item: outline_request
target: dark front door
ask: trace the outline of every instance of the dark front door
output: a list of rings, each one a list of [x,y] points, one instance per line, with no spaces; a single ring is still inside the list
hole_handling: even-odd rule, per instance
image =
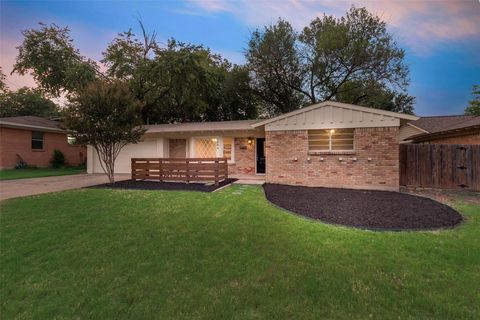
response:
[[[259,174],[264,174],[265,172],[265,138],[257,138],[256,141],[256,173]]]

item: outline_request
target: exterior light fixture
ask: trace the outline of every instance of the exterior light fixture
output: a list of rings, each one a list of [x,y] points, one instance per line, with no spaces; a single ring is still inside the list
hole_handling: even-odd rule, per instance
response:
[[[213,142],[217,142],[217,138],[212,138],[211,141]]]
[[[330,132],[331,135],[334,134],[335,130],[333,129],[331,129]]]
[[[249,145],[252,145],[253,141],[253,138],[248,138],[248,141],[247,141]]]

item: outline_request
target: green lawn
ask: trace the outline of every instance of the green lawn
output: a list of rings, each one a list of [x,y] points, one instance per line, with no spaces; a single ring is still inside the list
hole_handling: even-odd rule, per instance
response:
[[[0,180],[8,180],[19,179],[32,178],[54,176],[59,176],[76,174],[85,173],[86,171],[84,167],[66,167],[62,168],[34,168],[14,169],[0,170]]]
[[[480,314],[480,206],[460,204],[456,207],[467,217],[467,222],[452,230],[438,232],[374,232],[329,225],[300,218],[273,207],[265,200],[261,188],[232,186],[216,193],[137,191],[86,189],[8,200],[0,204],[1,285],[0,292],[1,313],[3,319],[26,318],[49,319],[53,318],[138,319],[238,319],[369,318],[384,319],[427,318],[478,319]]]

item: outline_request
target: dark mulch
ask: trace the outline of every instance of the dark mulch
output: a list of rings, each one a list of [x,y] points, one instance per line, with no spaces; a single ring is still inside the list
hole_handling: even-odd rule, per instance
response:
[[[228,179],[220,182],[218,186],[199,183],[188,183],[190,184],[175,182],[160,182],[156,181],[130,180],[119,181],[112,184],[108,183],[88,187],[91,188],[105,188],[122,189],[145,190],[172,190],[189,191],[212,192],[237,180],[238,179]]]
[[[444,228],[450,228],[460,223],[463,219],[461,215],[450,207],[430,199],[397,192],[362,190],[292,186],[272,184],[264,184],[264,188],[267,199],[276,205],[300,215],[330,223],[377,230],[430,230]]]

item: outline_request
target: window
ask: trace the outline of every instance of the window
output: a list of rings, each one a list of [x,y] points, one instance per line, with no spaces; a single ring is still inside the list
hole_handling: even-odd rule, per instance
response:
[[[233,156],[233,138],[229,138],[225,137],[224,139],[223,137],[223,157],[228,159],[228,161],[232,161],[233,159],[232,154]]]
[[[32,133],[32,137],[31,148],[34,150],[43,150],[43,132],[39,132],[33,131]]]
[[[308,136],[309,152],[353,151],[354,149],[354,129],[329,129],[327,130],[324,129],[320,130],[308,130]]]
[[[76,143],[76,138],[70,135],[69,136],[68,134],[67,139],[68,144],[73,145]]]
[[[195,153],[195,157],[200,158],[213,158],[217,157],[217,139],[215,138],[207,139],[209,138],[205,138],[203,139],[195,139],[195,147],[194,149]]]

